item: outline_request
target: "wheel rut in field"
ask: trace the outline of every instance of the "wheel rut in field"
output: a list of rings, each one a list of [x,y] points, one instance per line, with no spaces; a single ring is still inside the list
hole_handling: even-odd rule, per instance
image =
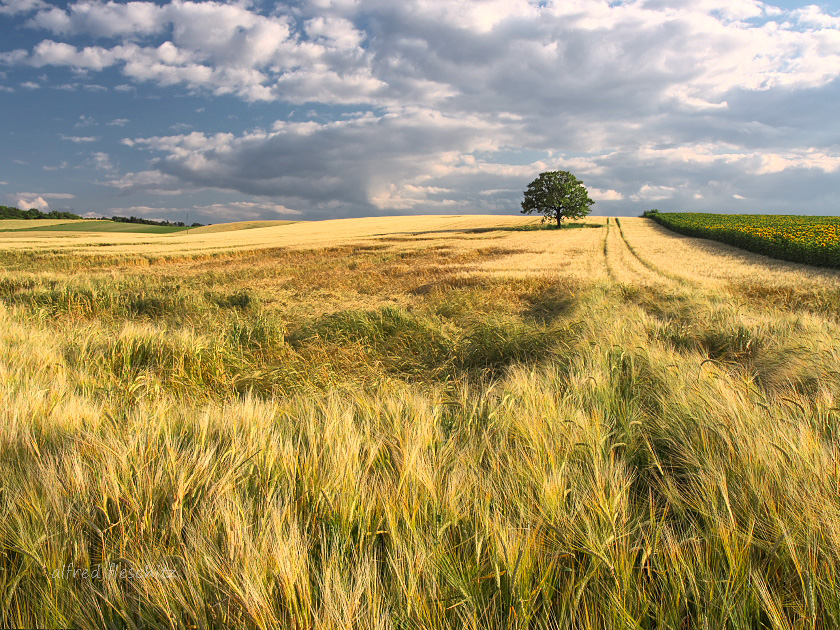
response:
[[[616,221],[619,235],[624,246],[629,253],[637,262],[643,266],[661,282],[672,285],[676,284],[683,285],[696,285],[696,283],[688,279],[677,274],[665,271],[652,263],[640,255],[634,246],[628,240],[622,227],[620,220],[616,217]]]
[[[628,242],[621,228],[620,220],[616,218],[609,218],[607,224],[607,232],[605,236],[604,249],[605,260],[610,277],[616,282],[630,285],[657,286],[674,286],[678,281],[649,264],[636,253]]]

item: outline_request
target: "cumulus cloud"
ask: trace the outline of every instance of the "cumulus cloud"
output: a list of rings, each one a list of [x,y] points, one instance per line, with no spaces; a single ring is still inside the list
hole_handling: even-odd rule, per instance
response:
[[[2,0],[0,12],[21,15],[36,37],[32,47],[0,53],[0,64],[19,67],[66,67],[85,78],[106,69],[118,70],[126,81],[113,89],[124,93],[139,85],[178,86],[194,93],[228,95],[245,102],[313,103],[327,111],[317,122],[278,122],[270,128],[228,133],[184,132],[126,139],[125,148],[149,153],[148,170],[112,175],[104,184],[125,193],[179,194],[204,188],[270,198],[281,206],[320,216],[357,213],[441,210],[515,212],[523,188],[540,170],[568,169],[583,177],[596,201],[630,211],[651,202],[713,204],[734,199],[759,203],[779,188],[767,178],[807,177],[826,205],[840,169],[835,108],[840,94],[840,18],[814,4],[791,12],[757,0],[649,0],[629,2],[590,0],[403,0],[306,0],[262,11],[259,4],[184,0],[119,2],[80,0],[59,8],[34,0]],[[215,212],[248,213],[248,207],[222,204]],[[350,104],[361,113],[345,118],[334,112]],[[529,152],[527,161],[509,157],[517,151]],[[781,191],[782,198],[796,203],[794,193]]]
[[[112,37],[126,35],[151,34],[159,31],[165,26],[161,15],[165,10],[150,2],[130,2],[123,4],[112,2],[87,2],[83,1],[70,5],[66,11],[56,7],[44,8],[28,21],[31,26],[45,29],[57,34],[68,35],[83,33],[99,37]],[[15,0],[19,2],[31,2],[34,0]]]
[[[328,123],[277,121],[271,130],[254,130],[238,136],[229,133],[209,134],[198,133],[127,140],[132,146],[145,148],[163,156],[155,162],[156,171],[147,175],[149,186],[157,188],[159,180],[188,183],[199,188],[212,188],[280,198],[288,207],[333,210],[336,200],[357,211],[408,209],[422,202],[427,204],[448,193],[448,189],[429,185],[427,180],[444,176],[461,167],[465,153],[496,150],[499,138],[507,134],[497,126],[473,117],[447,117],[435,111],[411,108],[378,116],[372,114]]]
[[[49,203],[41,196],[35,196],[33,197],[18,197],[15,206],[22,210],[36,209],[42,211],[49,210]]]
[[[61,200],[75,199],[75,195],[64,193],[42,193],[20,192],[13,195],[7,195],[5,199],[16,207],[22,210],[37,209],[41,211],[50,211],[48,199]]]
[[[90,165],[99,170],[110,172],[114,170],[114,166],[111,160],[110,155],[104,152],[93,152],[88,161]]]
[[[614,4],[580,0],[535,4],[526,0],[485,0],[467,3],[451,0],[391,2],[363,0],[345,4],[304,3],[301,11],[266,15],[244,4],[177,1],[162,5],[151,2],[76,2],[65,8],[41,8],[28,22],[30,27],[49,31],[53,37],[87,36],[121,40],[117,45],[78,47],[66,42],[44,39],[28,51],[12,51],[10,60],[37,66],[62,65],[93,71],[120,64],[125,75],[135,80],[206,88],[218,93],[234,93],[247,100],[275,100],[388,103],[413,99],[416,104],[452,99],[475,108],[504,106],[505,111],[576,105],[586,93],[608,86],[613,94],[636,92],[635,101],[652,96],[670,100],[690,110],[727,107],[725,94],[734,87],[761,90],[777,86],[819,86],[839,75],[838,19],[813,6],[782,16],[760,2],[641,2]]]
[[[619,201],[624,199],[626,197],[621,193],[613,189],[604,190],[590,187],[588,190],[590,196],[595,202],[604,201]]]
[[[2,0],[0,3],[0,15],[12,15],[29,13],[33,11],[45,9],[49,6],[47,3],[42,0]]]
[[[381,87],[382,83],[371,76],[368,58],[361,46],[364,34],[348,20],[329,16],[313,17],[297,28],[291,15],[263,15],[242,3],[176,1],[164,5],[148,2],[76,2],[64,9],[56,7],[42,8],[26,24],[31,28],[49,31],[53,37],[42,40],[29,51],[17,50],[4,53],[0,58],[7,63],[22,63],[34,66],[67,66],[77,70],[97,71],[112,66],[120,66],[124,75],[135,81],[169,85],[182,84],[194,89],[206,89],[215,94],[234,94],[248,101],[295,99],[305,101],[327,96],[346,102],[365,102],[369,94]],[[69,38],[74,36],[119,40],[119,44],[78,47],[55,38]],[[160,44],[151,42],[162,37],[166,38]]]

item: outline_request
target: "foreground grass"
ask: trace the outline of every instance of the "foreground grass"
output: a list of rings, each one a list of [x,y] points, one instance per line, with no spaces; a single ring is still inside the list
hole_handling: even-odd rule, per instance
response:
[[[115,273],[14,272],[0,278],[0,382],[4,421],[0,426],[0,625],[13,627],[392,628],[830,628],[840,625],[840,507],[837,460],[840,341],[833,315],[738,300],[726,291],[565,280],[550,276],[510,279],[463,272],[511,255],[502,240],[490,248],[401,250],[375,246],[268,252]]]

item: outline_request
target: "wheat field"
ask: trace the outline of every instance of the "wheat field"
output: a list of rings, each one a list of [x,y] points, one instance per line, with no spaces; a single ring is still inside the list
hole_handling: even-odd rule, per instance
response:
[[[292,223],[237,231],[189,234],[0,233],[0,619],[2,627],[382,629],[435,628],[666,629],[840,628],[840,273],[780,262],[712,242],[678,236],[645,219],[591,217],[559,231],[520,217],[428,216]]]

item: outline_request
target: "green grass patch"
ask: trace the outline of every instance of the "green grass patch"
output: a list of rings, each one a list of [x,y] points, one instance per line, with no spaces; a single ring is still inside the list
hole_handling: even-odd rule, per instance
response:
[[[87,232],[108,232],[165,234],[184,231],[191,228],[172,226],[161,226],[99,220],[67,223],[55,225],[7,229],[0,227],[0,231],[31,232],[54,231]]]

